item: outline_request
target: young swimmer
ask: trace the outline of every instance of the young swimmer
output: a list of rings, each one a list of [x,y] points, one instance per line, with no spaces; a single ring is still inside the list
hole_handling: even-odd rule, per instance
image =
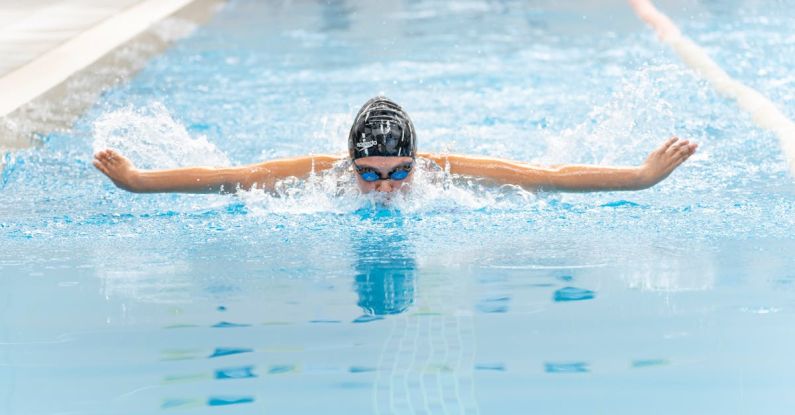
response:
[[[697,145],[673,136],[651,153],[641,166],[627,166],[563,165],[552,167],[540,167],[520,162],[476,156],[417,153],[415,130],[410,118],[400,106],[385,97],[375,97],[367,102],[357,114],[349,134],[348,145],[351,168],[355,169],[358,187],[364,193],[375,192],[392,192],[410,185],[417,166],[416,158],[426,159],[446,168],[453,174],[487,179],[499,184],[514,184],[533,191],[567,191],[574,192],[640,190],[653,186],[664,179],[696,151]],[[139,170],[126,158],[114,150],[106,149],[95,154],[93,165],[111,179],[116,186],[128,191],[140,193],[169,192],[204,193],[227,193],[255,188],[272,190],[276,182],[291,177],[305,178],[312,173],[330,169],[345,157],[329,155],[316,155],[274,160],[238,167],[192,167],[163,170]]]

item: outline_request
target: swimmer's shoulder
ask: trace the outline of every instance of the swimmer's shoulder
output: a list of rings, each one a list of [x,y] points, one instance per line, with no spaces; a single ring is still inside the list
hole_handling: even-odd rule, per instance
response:
[[[424,161],[425,164],[440,166],[444,166],[446,161],[444,156],[440,154],[433,153],[417,152],[417,159]]]
[[[444,171],[446,165],[445,158],[441,155],[430,153],[417,153],[415,160],[416,165],[418,169],[428,172],[433,173],[440,173]]]
[[[306,157],[310,158],[317,168],[322,168],[329,169],[334,167],[342,163],[345,163],[348,159],[348,155],[334,154],[321,154],[317,155],[310,155]]]
[[[263,161],[252,166],[245,166],[254,174],[266,174],[270,176],[283,177],[295,176],[298,177],[303,177],[311,172],[315,172],[332,169],[343,163],[347,157],[343,155],[323,154],[312,154],[308,155],[285,158],[275,159]]]

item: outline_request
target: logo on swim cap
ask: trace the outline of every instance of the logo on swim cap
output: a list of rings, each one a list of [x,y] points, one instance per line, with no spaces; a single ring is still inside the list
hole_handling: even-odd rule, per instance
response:
[[[378,96],[368,101],[359,111],[351,128],[349,136],[349,152],[352,159],[374,156],[415,157],[416,149],[416,141],[414,127],[410,119],[400,106],[387,98]]]
[[[370,148],[378,144],[378,142],[374,140],[370,141],[367,141],[356,143],[356,148],[360,150],[365,150]]]

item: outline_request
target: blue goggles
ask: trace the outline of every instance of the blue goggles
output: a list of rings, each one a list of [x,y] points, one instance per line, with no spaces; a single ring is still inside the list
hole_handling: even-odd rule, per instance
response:
[[[354,164],[356,171],[365,182],[373,182],[381,180],[394,180],[398,181],[406,179],[410,173],[413,166],[411,162],[396,167],[387,174],[387,177],[383,177],[379,171],[370,167],[365,167]]]

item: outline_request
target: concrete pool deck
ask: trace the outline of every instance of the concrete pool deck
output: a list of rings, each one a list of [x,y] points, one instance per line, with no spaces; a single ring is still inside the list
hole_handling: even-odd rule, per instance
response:
[[[34,146],[38,135],[69,127],[75,119],[91,105],[102,91],[137,72],[152,57],[161,52],[175,40],[188,34],[199,24],[209,19],[225,0],[27,0],[23,2],[12,0],[0,0],[0,86],[0,172],[4,151]]]

